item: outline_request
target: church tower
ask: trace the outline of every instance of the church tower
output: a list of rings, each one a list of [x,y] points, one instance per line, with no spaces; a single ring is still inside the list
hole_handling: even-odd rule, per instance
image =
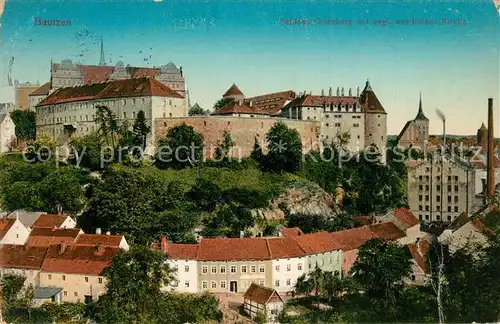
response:
[[[365,87],[360,97],[360,103],[364,106],[365,124],[365,148],[374,145],[380,150],[381,156],[381,161],[384,165],[386,162],[387,130],[387,114],[371,87],[369,80],[367,80]]]
[[[100,56],[100,59],[99,66],[104,66],[106,65],[104,52],[103,39],[101,36]]]
[[[424,114],[422,106],[422,97],[420,93],[418,112],[414,120],[415,125],[417,128],[419,135],[417,139],[418,143],[415,143],[424,151],[428,142],[429,132],[429,120]]]

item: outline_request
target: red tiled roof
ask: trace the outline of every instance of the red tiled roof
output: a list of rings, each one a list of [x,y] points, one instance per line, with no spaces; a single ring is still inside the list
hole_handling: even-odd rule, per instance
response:
[[[9,219],[4,218],[0,219],[0,240],[4,238],[4,237],[16,221],[15,219]]]
[[[292,237],[307,254],[315,254],[338,250],[340,249],[342,245],[334,236],[335,233],[323,232],[314,233],[297,236]]]
[[[118,248],[121,242],[124,237],[123,235],[113,235],[93,234],[80,234],[75,242],[76,245],[87,245],[94,246],[98,244],[105,246]]]
[[[0,247],[0,267],[14,268],[35,269],[40,269],[43,261],[45,257],[47,251],[47,247],[31,247],[19,245],[4,245]]]
[[[67,218],[68,216],[57,215],[51,214],[41,214],[33,224],[32,227],[50,227],[48,228],[60,227]]]
[[[286,237],[284,238],[267,238],[268,245],[270,253],[270,257],[273,259],[292,258],[305,256],[306,254],[302,248],[299,245],[293,238]]]
[[[265,304],[272,300],[283,301],[280,295],[274,289],[263,286],[253,283],[252,283],[243,296],[244,298],[259,304]]]
[[[423,162],[421,161],[405,161],[405,166],[408,168],[415,168],[423,164]]]
[[[480,233],[486,233],[487,228],[486,228],[484,223],[482,219],[479,217],[475,217],[472,221],[473,224]]]
[[[184,98],[181,94],[171,89],[156,79],[143,77],[145,78],[128,79],[111,81],[106,83],[98,83],[79,86],[74,87],[60,88],[54,92],[36,106],[42,106],[70,102],[84,101],[86,100],[141,96],[158,96],[176,98]]]
[[[166,253],[169,259],[186,260],[193,260],[197,259],[198,252],[199,248],[199,244],[184,244],[166,243]]]
[[[48,82],[44,84],[43,85],[33,92],[28,95],[30,96],[35,96],[48,95],[51,88],[51,84],[52,83]]]
[[[41,267],[41,271],[46,272],[59,273],[78,274],[101,275],[103,270],[107,268],[111,264],[113,257],[121,250],[117,248],[77,245],[67,245],[62,253],[60,245],[53,245],[49,247],[46,257]]]
[[[128,70],[132,78],[152,77],[153,77],[157,76],[160,72],[160,68],[145,68],[131,67],[133,68],[128,68]]]
[[[415,260],[416,264],[421,268],[424,273],[429,273],[429,268],[428,264],[426,260],[426,254],[421,254],[421,252],[418,247],[417,244],[409,244],[407,246],[412,256],[413,260]]]
[[[387,240],[396,240],[402,238],[406,236],[405,232],[404,232],[400,229],[392,222],[383,222],[385,223],[373,224],[375,225],[370,225],[369,228],[376,237],[379,238]]]
[[[310,95],[308,94],[297,98],[293,100],[286,106],[287,108],[296,107],[301,107],[305,106],[310,107],[323,107],[327,104],[359,104],[359,98],[355,97],[337,96],[330,96]]]
[[[357,249],[366,243],[370,239],[376,238],[375,234],[370,230],[368,226],[362,226],[364,227],[355,228],[342,231],[336,232],[331,233],[332,238],[339,242],[340,248],[344,251],[348,251],[352,250]]]
[[[360,96],[360,100],[363,104],[365,108],[365,112],[385,113],[385,110],[370,86],[369,82],[367,82],[365,87],[361,95]]]
[[[244,96],[244,95],[238,87],[234,84],[224,93],[223,97],[232,96]]]
[[[114,66],[98,66],[84,65],[80,65],[80,71],[83,77],[83,83],[85,84],[94,83],[98,83],[107,81],[108,77],[112,74],[114,70]]]
[[[252,106],[260,109],[270,114],[275,114],[279,113],[287,101],[292,100],[296,98],[296,93],[290,90],[276,93],[272,93],[253,97],[244,99],[247,102],[252,102]]]
[[[304,234],[300,228],[298,227],[295,227],[291,228],[282,228],[280,229],[280,233],[285,237],[289,237],[302,235]]]
[[[246,102],[233,101],[222,108],[212,113],[212,115],[216,115],[239,114],[246,114],[265,115],[269,115],[269,112],[264,111],[260,109],[257,107],[252,107]]]
[[[262,238],[216,238],[212,239],[208,238],[202,238],[199,244],[198,257],[197,259],[203,261],[244,260],[269,260],[270,256],[266,239]]]
[[[409,210],[405,208],[399,208],[401,209],[394,210],[392,213],[395,217],[399,219],[401,222],[409,227],[415,226],[415,225],[419,224],[419,219]]]
[[[32,229],[32,230],[28,238],[27,243],[30,246],[43,246],[47,247],[54,244],[58,244],[62,242],[69,244],[74,243],[79,234],[82,229],[76,228],[67,229],[59,228],[54,228],[36,227]]]

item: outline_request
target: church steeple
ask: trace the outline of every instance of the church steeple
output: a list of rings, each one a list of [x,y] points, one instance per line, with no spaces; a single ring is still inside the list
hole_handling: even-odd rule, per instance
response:
[[[101,44],[100,55],[100,59],[99,66],[104,66],[106,65],[104,53],[103,39],[101,36]]]
[[[418,113],[415,119],[416,120],[424,120],[428,121],[428,118],[424,115],[422,105],[422,99],[421,94],[420,92],[419,107]]]

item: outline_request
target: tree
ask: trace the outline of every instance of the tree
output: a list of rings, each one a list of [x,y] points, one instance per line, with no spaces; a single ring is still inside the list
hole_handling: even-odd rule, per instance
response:
[[[182,169],[190,166],[193,167],[201,162],[203,157],[203,139],[202,135],[194,131],[193,127],[189,126],[184,123],[184,124],[172,128],[168,131],[167,136],[159,141],[159,148],[156,155],[156,165],[160,168],[165,168],[170,167],[176,169]]]
[[[231,103],[235,101],[234,100],[233,98],[222,98],[215,103],[213,107],[214,111],[221,109]]]
[[[224,130],[223,139],[221,142],[219,142],[215,152],[215,158],[217,162],[223,165],[227,165],[229,161],[229,154],[231,150],[235,143],[233,142],[230,133]]]
[[[287,172],[294,173],[300,169],[302,158],[302,145],[299,133],[294,129],[290,129],[281,121],[275,124],[269,131],[267,134],[268,150],[266,165],[267,169],[274,172]]]
[[[360,284],[369,297],[376,301],[381,303],[383,313],[392,318],[397,314],[396,301],[403,287],[403,279],[410,275],[412,262],[410,253],[406,246],[401,246],[396,243],[391,242],[380,239],[371,239],[364,244],[359,250],[358,257],[351,269],[353,276]]]
[[[105,269],[104,273],[107,279],[106,288],[106,293],[99,298],[94,308],[93,316],[99,323],[115,323],[119,322],[136,323],[144,323],[156,320],[156,316],[159,311],[160,300],[164,297],[160,289],[165,285],[167,285],[174,279],[172,270],[169,266],[165,254],[159,251],[155,251],[145,246],[134,246],[129,252],[121,251],[113,260],[109,268]]]
[[[110,161],[112,156],[113,152],[105,149],[104,143],[101,137],[96,134],[91,134],[80,137],[73,137],[70,143],[70,146],[72,150],[72,154],[68,160],[69,163],[77,166],[86,168],[92,171],[98,171],[107,167],[109,163],[104,161]]]
[[[264,164],[263,158],[264,156],[262,149],[259,143],[257,138],[255,138],[255,141],[253,149],[250,156],[253,160],[262,165]]]
[[[96,116],[95,121],[99,126],[98,130],[98,134],[100,137],[105,139],[106,144],[109,144],[108,140],[111,136],[111,143],[114,148],[115,146],[115,138],[117,134],[118,136],[119,130],[118,121],[115,115],[109,107],[101,105],[97,105],[96,108]]]
[[[199,105],[195,104],[195,105],[190,108],[189,107],[188,114],[190,116],[204,116],[209,115],[209,111],[207,110],[202,109]]]
[[[186,195],[186,197],[196,204],[201,211],[212,212],[223,200],[223,194],[221,189],[217,185],[210,181],[202,178],[197,178],[195,184]]]
[[[246,229],[254,226],[255,223],[250,210],[234,202],[231,202],[220,206],[214,211],[210,217],[204,220],[204,228],[202,234],[203,237],[240,237],[240,233]]]
[[[29,140],[36,140],[36,112],[28,110],[13,110],[10,115],[15,125],[15,134],[17,139],[28,141]]]
[[[36,140],[32,140],[27,142],[27,148],[25,153],[25,157],[28,161],[33,162],[47,162],[56,159],[56,143],[51,136],[45,133],[43,133],[38,135]]]
[[[147,141],[146,143],[147,134],[151,131],[151,127],[148,126],[146,121],[145,114],[143,110],[140,110],[138,113],[136,118],[134,122],[133,129],[134,134],[137,139],[137,141],[141,146],[143,150],[145,150]]]

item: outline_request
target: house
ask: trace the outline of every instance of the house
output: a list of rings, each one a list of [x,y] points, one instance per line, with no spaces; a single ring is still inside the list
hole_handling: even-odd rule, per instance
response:
[[[284,302],[282,298],[276,290],[253,283],[252,283],[243,296],[244,298],[244,309],[250,316],[253,319],[260,314],[266,315],[266,321],[270,322],[274,322],[283,310],[284,306]]]
[[[361,227],[332,233],[332,237],[338,242],[342,251],[342,255],[341,274],[347,274],[357,258],[359,248],[363,245],[369,240],[377,237],[370,229],[368,226]]]
[[[451,223],[449,228],[444,230],[442,234],[439,237],[439,241],[448,246],[451,253],[454,253],[456,250],[464,248],[473,249],[478,246],[486,246],[488,243],[488,228],[487,230],[481,217],[470,218],[463,212],[455,221]]]
[[[400,208],[389,212],[387,214],[377,218],[377,222],[392,222],[399,228],[405,232],[406,236],[401,242],[403,244],[408,244],[413,242],[424,234],[420,230],[420,222],[418,218],[408,209],[404,208]]]
[[[302,235],[304,234],[300,228],[298,227],[288,228],[284,227],[279,230],[278,236],[283,237],[290,237]]]
[[[166,237],[163,237],[161,243],[161,251],[167,255],[169,264],[176,274],[175,281],[168,286],[163,288],[166,290],[173,291],[179,291],[195,293],[198,292],[198,272],[196,259],[199,246],[198,244],[182,244],[168,243]]]
[[[10,116],[10,113],[4,113],[0,115],[0,153],[9,152],[12,141],[15,137],[15,125],[13,121]]]
[[[59,298],[61,302],[90,302],[96,299],[105,292],[106,282],[103,272],[111,264],[113,259],[120,250],[119,248],[100,245],[93,246],[69,244],[63,243],[56,245],[51,245],[48,249],[46,256],[42,264],[40,274],[40,287],[49,288],[54,288],[53,291],[58,290]]]
[[[40,215],[47,214],[44,212],[34,212],[22,210],[16,210],[8,215],[7,218],[12,219],[19,219],[19,220],[26,228],[30,229],[34,226],[33,225]]]
[[[85,234],[81,233],[77,238],[75,242],[76,245],[95,246],[99,244],[107,247],[118,248],[128,252],[129,246],[125,238],[125,236],[121,235],[114,235],[108,234],[104,235],[100,234]]]
[[[6,244],[23,245],[26,241],[29,235],[29,231],[18,219],[2,218],[0,220],[0,245]]]
[[[427,234],[421,238],[416,242],[407,245],[412,257],[412,273],[410,278],[406,280],[406,284],[414,284],[421,285],[426,283],[430,276],[430,266],[428,262],[428,253],[431,247],[434,240],[431,235]]]
[[[61,244],[59,243],[73,244],[76,240],[79,235],[84,233],[81,229],[77,228],[58,228],[34,227],[31,231],[28,237],[27,244],[30,246],[35,246],[48,247],[55,244]]]
[[[0,246],[0,276],[11,275],[18,275],[26,278],[24,285],[27,287],[31,285],[36,288],[39,284],[39,273],[47,251],[47,247],[29,247],[26,245],[14,245],[9,244]]]
[[[75,228],[76,222],[69,216],[58,215],[50,214],[41,214],[36,220],[31,227],[42,227],[55,228],[53,227],[62,228]]]

